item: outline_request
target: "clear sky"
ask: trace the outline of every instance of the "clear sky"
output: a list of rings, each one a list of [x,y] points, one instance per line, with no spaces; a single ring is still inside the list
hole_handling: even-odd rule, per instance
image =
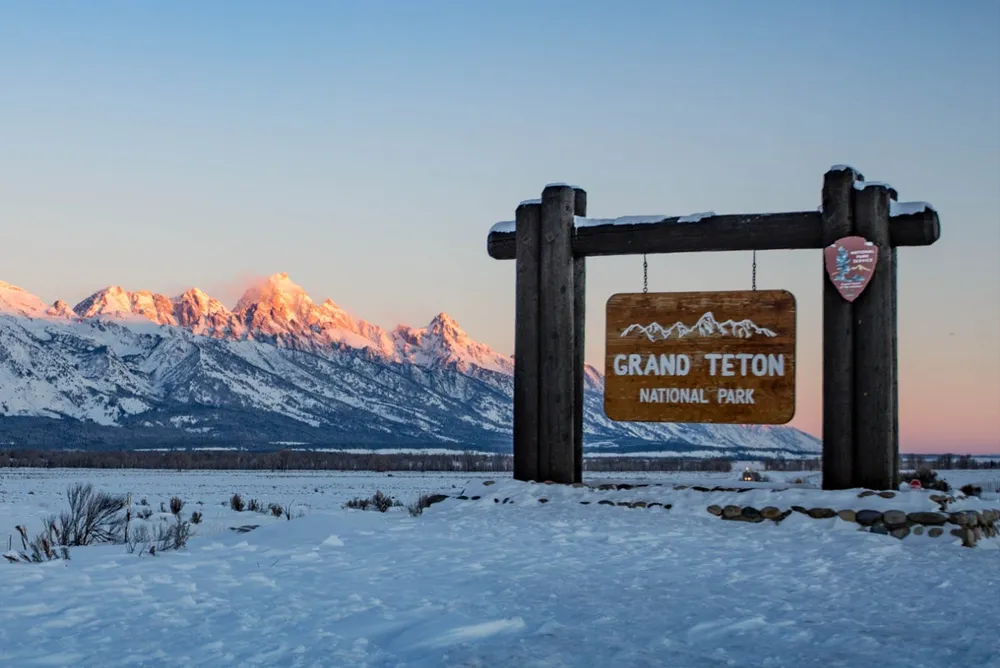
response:
[[[332,298],[354,314],[385,326],[422,323],[446,310],[475,338],[512,353],[515,265],[486,256],[486,230],[549,182],[566,181],[588,189],[591,216],[802,210],[818,207],[822,175],[832,164],[845,163],[898,189],[901,200],[927,200],[940,211],[943,233],[938,245],[898,252],[902,449],[1000,452],[1000,3],[990,0],[698,1],[474,1],[77,3],[21,1],[0,5],[0,277],[50,300],[76,301],[109,284],[175,294],[195,284],[232,305],[249,278],[285,270],[316,299]],[[799,404],[795,425],[818,435],[820,422],[822,257],[820,250],[759,253],[758,288],[790,288],[799,307]],[[650,256],[651,291],[741,289],[750,287],[750,253]],[[641,257],[591,259],[588,280],[588,361],[603,369],[604,302],[615,292],[641,289]]]

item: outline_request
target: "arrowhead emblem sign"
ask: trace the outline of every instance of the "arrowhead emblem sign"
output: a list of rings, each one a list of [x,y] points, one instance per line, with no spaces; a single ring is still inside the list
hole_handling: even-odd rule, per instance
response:
[[[868,285],[874,273],[878,258],[878,246],[860,236],[848,236],[840,239],[824,249],[825,267],[833,284],[843,298],[849,302],[856,300]]]

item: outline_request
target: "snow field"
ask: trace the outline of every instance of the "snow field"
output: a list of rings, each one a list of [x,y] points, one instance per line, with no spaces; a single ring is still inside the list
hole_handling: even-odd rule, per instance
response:
[[[767,482],[746,493],[675,490],[672,483],[742,486],[733,474],[620,475],[614,478],[669,483],[661,487],[601,491],[522,483],[487,475],[317,474],[313,473],[16,470],[0,472],[0,529],[17,516],[62,510],[66,484],[84,480],[105,491],[131,491],[156,506],[176,493],[188,502],[185,513],[200,499],[215,524],[181,551],[141,557],[114,545],[75,549],[69,562],[0,566],[0,666],[81,665],[431,667],[520,666],[839,667],[1000,667],[1000,550],[959,548],[949,537],[919,543],[859,531],[840,519],[816,520],[795,513],[780,524],[725,522],[704,511],[708,504],[734,503],[815,506],[819,497],[830,507],[854,497],[854,507],[931,508],[924,493],[899,492],[893,499],[816,491],[815,474],[779,473],[773,477],[804,482],[779,493]],[[341,510],[348,498],[371,495],[378,488],[409,503],[422,493],[439,491],[468,499],[448,498],[413,519],[403,508],[382,513]],[[233,492],[268,503],[300,499],[305,515],[287,522],[221,507]],[[671,509],[598,505],[598,499],[667,501]],[[941,472],[952,482],[996,478],[996,472]],[[251,521],[261,527],[241,535],[227,529]]]

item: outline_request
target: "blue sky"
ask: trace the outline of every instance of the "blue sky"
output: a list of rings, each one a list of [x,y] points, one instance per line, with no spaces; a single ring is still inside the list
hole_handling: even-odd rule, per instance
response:
[[[0,12],[0,277],[46,298],[73,302],[108,284],[173,293],[196,284],[232,304],[249,278],[285,270],[318,300],[330,297],[352,312],[381,325],[424,322],[447,310],[476,338],[512,352],[514,263],[490,260],[485,251],[486,230],[551,181],[569,181],[588,189],[591,215],[798,210],[818,207],[822,175],[832,164],[847,163],[899,190],[901,200],[928,200],[940,210],[944,234],[937,246],[899,251],[903,447],[1000,449],[1000,5],[989,1],[769,2],[537,2],[304,2],[128,3],[8,2]],[[819,426],[821,254],[773,251],[759,255],[758,287],[792,289],[799,303],[799,426],[815,433]],[[749,253],[650,257],[651,290],[737,289],[750,286]],[[603,367],[603,306],[609,294],[641,288],[641,257],[592,260],[588,286],[588,360]]]

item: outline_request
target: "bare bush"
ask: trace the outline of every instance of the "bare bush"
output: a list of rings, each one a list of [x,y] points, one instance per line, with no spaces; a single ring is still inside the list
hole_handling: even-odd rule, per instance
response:
[[[247,510],[253,512],[262,512],[262,506],[260,502],[256,499],[251,499],[247,505]]]
[[[58,520],[58,533],[64,545],[73,546],[84,546],[96,543],[122,543],[126,519],[122,512],[126,506],[126,497],[97,491],[89,484],[77,484],[69,487],[67,493],[70,509],[61,513]]]
[[[180,514],[185,504],[183,500],[176,496],[175,496],[170,499],[170,512],[176,516]]]
[[[146,525],[139,525],[133,529],[126,541],[126,549],[129,554],[135,553],[136,549],[142,547],[139,550],[140,553],[145,552],[152,539],[151,533]]]
[[[982,487],[969,483],[960,487],[960,491],[967,496],[981,496],[983,491]]]
[[[192,529],[190,523],[182,519],[177,514],[176,521],[167,525],[162,524],[158,525],[156,535],[154,539],[154,544],[150,549],[151,554],[162,551],[183,549],[192,534]]]
[[[283,515],[285,511],[283,507],[279,504],[275,503],[271,503],[268,508],[274,517],[279,518]]]
[[[402,502],[382,493],[381,491],[377,491],[371,498],[358,498],[352,499],[344,504],[345,508],[364,510],[374,510],[384,513],[392,507],[403,507]]]
[[[425,494],[420,496],[418,500],[406,507],[412,517],[416,517],[422,515],[423,510],[431,506],[432,495],[428,494]]]
[[[235,511],[239,512],[243,512],[245,508],[245,503],[240,494],[236,493],[230,498],[230,507]]]
[[[137,511],[136,515],[139,519],[148,520],[152,517],[153,513],[152,508],[144,507]]]
[[[190,520],[191,524],[200,524],[203,518],[203,514],[198,511],[193,511]]]
[[[41,563],[58,559],[69,560],[70,556],[68,547],[60,544],[55,518],[53,517],[45,522],[45,529],[30,540],[24,527],[19,525],[16,528],[21,539],[22,551],[10,551],[3,555],[8,562],[15,563]]]

